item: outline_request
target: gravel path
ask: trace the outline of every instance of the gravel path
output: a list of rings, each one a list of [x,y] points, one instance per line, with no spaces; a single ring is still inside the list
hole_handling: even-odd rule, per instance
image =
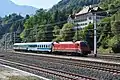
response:
[[[30,73],[19,70],[8,66],[2,65],[0,63],[0,80],[48,80],[46,78],[40,77]]]

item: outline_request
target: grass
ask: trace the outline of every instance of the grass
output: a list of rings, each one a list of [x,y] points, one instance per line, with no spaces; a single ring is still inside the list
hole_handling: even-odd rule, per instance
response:
[[[98,50],[98,53],[103,54],[113,54],[112,49],[111,48],[105,49],[104,50],[101,46]]]
[[[41,79],[36,77],[30,76],[9,76],[9,80],[43,80]]]

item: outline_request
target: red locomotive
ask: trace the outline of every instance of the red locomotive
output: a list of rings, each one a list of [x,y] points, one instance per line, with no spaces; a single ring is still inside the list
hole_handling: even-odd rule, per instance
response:
[[[52,51],[55,52],[65,52],[68,53],[66,52],[71,53],[82,55],[87,55],[91,53],[91,51],[88,45],[85,41],[78,41],[76,42],[55,42],[53,43],[53,47]]]

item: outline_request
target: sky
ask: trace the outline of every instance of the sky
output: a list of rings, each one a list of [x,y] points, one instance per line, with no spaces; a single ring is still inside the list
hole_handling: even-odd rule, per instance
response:
[[[27,5],[32,6],[37,8],[41,8],[48,9],[52,7],[52,6],[56,4],[61,0],[10,0],[13,2],[19,5]]]

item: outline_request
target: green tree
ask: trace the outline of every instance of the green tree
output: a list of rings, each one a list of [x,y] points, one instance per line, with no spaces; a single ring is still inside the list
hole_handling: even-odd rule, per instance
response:
[[[85,39],[84,35],[84,31],[83,30],[80,30],[76,31],[74,36],[73,39],[74,40],[84,40]]]
[[[60,34],[63,40],[66,41],[70,41],[74,39],[72,39],[74,35],[74,30],[73,29],[74,25],[70,23],[66,23],[66,25],[65,23],[62,29],[61,28]]]
[[[98,35],[98,45],[99,43],[98,48],[101,44],[102,48],[104,48],[105,49],[109,47],[108,45],[108,41],[112,36],[113,38],[113,34],[111,32],[111,17],[107,17],[103,19],[102,19],[100,24],[99,24],[97,28],[98,29],[97,33],[98,31],[97,37]]]
[[[54,35],[53,33],[54,37],[55,38],[60,35],[60,28],[58,26],[54,26],[54,31],[53,29]]]
[[[43,41],[44,43],[45,39],[45,32],[44,28],[39,27],[39,30],[36,37],[37,37],[37,41]]]
[[[29,40],[29,37],[30,37],[29,34],[31,34],[31,36],[34,36],[34,34],[32,34],[32,30],[36,33],[35,31],[39,32],[38,33],[37,35],[35,34],[38,38],[36,38],[35,37],[36,40],[33,39],[33,41],[41,41],[42,40],[43,42],[43,40],[47,41],[51,41],[53,37],[52,38],[53,35],[52,30],[53,32],[53,27],[50,25],[49,24],[53,22],[53,19],[51,15],[53,15],[51,13],[46,10],[42,9],[38,9],[40,10],[37,10],[35,15],[29,18],[28,19],[29,15],[27,18],[28,18],[25,23],[24,26],[25,30],[29,30],[30,29],[29,33],[28,31],[28,36],[24,37],[24,33],[22,33],[22,38],[28,38],[28,39],[25,40]],[[36,26],[37,25],[38,26],[36,31]],[[43,36],[44,35],[44,37],[40,37]],[[40,38],[41,39],[37,39],[39,38]],[[39,34],[41,35],[38,35]]]
[[[119,39],[120,35],[120,13],[116,13],[116,14],[112,16],[112,20],[111,24],[112,24],[111,28],[112,32],[114,35],[115,36],[117,36],[119,43],[120,41],[120,37]]]
[[[112,28],[111,26],[112,32],[116,37],[117,35],[119,39],[120,35],[120,21],[116,21],[112,23]]]

